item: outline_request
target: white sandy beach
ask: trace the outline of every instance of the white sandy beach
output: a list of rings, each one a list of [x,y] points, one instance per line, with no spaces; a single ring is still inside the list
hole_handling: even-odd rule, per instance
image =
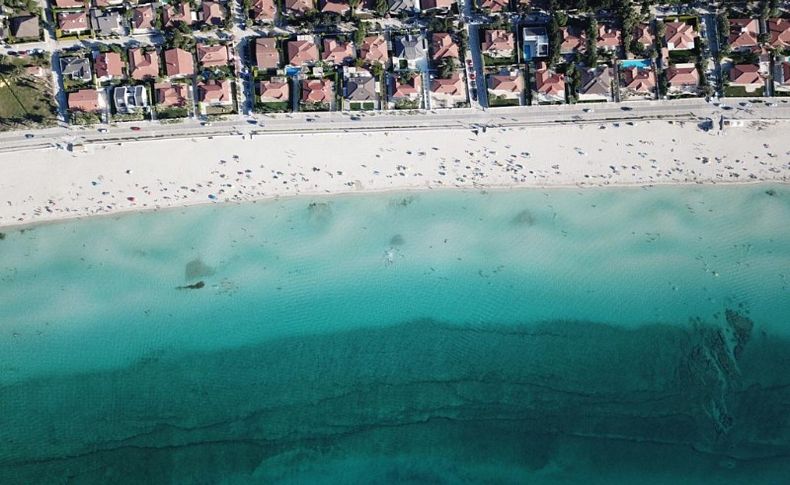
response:
[[[593,125],[490,129],[477,135],[468,130],[401,131],[368,133],[264,135],[244,139],[240,136],[131,142],[121,145],[91,145],[76,153],[54,149],[0,154],[0,227],[92,215],[226,201],[244,201],[280,196],[445,187],[517,187],[639,185],[675,183],[790,182],[790,138],[787,124],[782,122],[703,133],[695,125],[652,121],[633,126]]]

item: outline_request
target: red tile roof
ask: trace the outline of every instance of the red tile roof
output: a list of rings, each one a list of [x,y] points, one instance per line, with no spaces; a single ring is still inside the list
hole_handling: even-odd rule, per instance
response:
[[[255,41],[255,55],[256,63],[259,69],[274,69],[279,67],[280,61],[279,51],[277,49],[275,38],[257,38]]]
[[[139,47],[135,49],[130,49],[129,54],[130,75],[134,79],[141,80],[150,77],[156,78],[159,74],[159,55],[155,50],[145,51]]]
[[[446,57],[459,59],[459,47],[453,40],[449,33],[433,33],[431,45],[432,53],[432,57],[435,62]]]
[[[759,66],[751,64],[740,64],[732,66],[729,75],[731,84],[744,85],[763,84],[763,79],[759,71]]]
[[[253,0],[251,7],[251,12],[253,20],[265,20],[270,21],[274,19],[277,12],[277,8],[274,0]]]
[[[288,80],[270,80],[260,82],[259,88],[260,96],[263,102],[269,101],[270,102],[281,102],[288,101],[290,90]]]
[[[769,42],[772,47],[777,48],[783,48],[790,47],[790,19],[782,18],[770,19],[767,22],[767,27],[769,35]]]
[[[665,37],[667,44],[670,49],[685,50],[693,49],[694,45],[694,40],[698,35],[693,26],[683,22],[668,22],[665,24],[666,28],[666,33]]]
[[[197,44],[197,54],[198,60],[202,66],[207,67],[226,66],[229,61],[229,55],[227,46],[219,45],[209,46],[211,45]]]
[[[167,76],[190,76],[195,73],[194,60],[191,53],[179,48],[172,48],[174,49],[169,49],[164,52],[165,66],[165,71]]]
[[[77,111],[90,112],[99,111],[99,93],[94,89],[81,89],[81,90],[74,92],[68,94],[68,104],[69,110]]]
[[[432,78],[430,87],[431,91],[435,93],[456,96],[465,95],[465,84],[459,73],[453,73],[450,77],[445,79],[441,78]]]
[[[323,60],[335,64],[341,64],[353,60],[355,56],[355,50],[352,42],[340,42],[336,39],[323,39]]]
[[[84,30],[88,30],[87,15],[83,10],[79,12],[59,12],[57,15],[59,28],[64,31],[71,32]]]
[[[154,4],[143,4],[145,5],[140,5],[134,8],[132,14],[132,25],[133,29],[145,30],[154,28],[154,23],[156,12]]]
[[[375,35],[373,36],[366,36],[360,48],[360,57],[370,63],[377,62],[384,65],[388,60],[388,54],[386,41],[382,35]]]
[[[326,13],[333,13],[341,15],[345,13],[350,10],[350,6],[347,0],[321,0],[321,12]]]
[[[401,82],[399,78],[395,80],[394,88],[392,98],[408,97],[412,97],[419,94],[419,88],[422,81],[420,75],[414,75],[410,82]]]
[[[311,79],[302,81],[302,94],[301,98],[303,102],[324,103],[329,103],[334,95],[333,90],[333,83],[327,79]]]
[[[755,47],[759,44],[758,40],[759,28],[759,21],[756,19],[730,19],[730,33],[728,42],[733,49],[737,49],[747,47]]]
[[[621,76],[626,88],[636,92],[648,94],[654,91],[656,84],[656,80],[655,75],[652,69],[640,69],[635,67],[621,69]]]
[[[124,64],[120,54],[116,52],[108,52],[99,54],[96,58],[94,66],[98,78],[111,77],[119,77],[123,76],[123,66]]]
[[[501,74],[493,74],[488,77],[488,89],[495,91],[504,91],[512,93],[521,93],[524,89],[525,82],[523,76],[519,75]]]
[[[193,22],[190,3],[185,2],[175,5],[169,5],[165,6],[163,15],[165,27],[170,27],[175,25],[180,22],[190,24]]]
[[[540,93],[548,95],[553,95],[557,96],[564,95],[565,87],[565,78],[564,74],[559,74],[554,72],[547,67],[545,62],[540,62],[537,67],[535,74],[536,84],[536,90]]]
[[[700,79],[699,73],[694,64],[677,64],[669,67],[667,71],[667,80],[670,86],[680,87],[685,86],[698,86]]]
[[[289,64],[296,66],[315,63],[319,60],[319,54],[317,46],[314,42],[303,40],[297,40],[293,41],[288,41],[287,46]]]
[[[157,104],[168,107],[181,107],[186,105],[188,100],[188,87],[186,84],[163,82],[165,83],[156,83],[154,86],[157,98]]]
[[[200,101],[208,103],[228,103],[232,102],[231,82],[228,78],[224,80],[210,80],[198,83],[198,93]]]

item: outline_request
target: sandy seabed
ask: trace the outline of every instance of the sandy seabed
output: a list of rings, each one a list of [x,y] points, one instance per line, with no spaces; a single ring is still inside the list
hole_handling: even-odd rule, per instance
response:
[[[268,135],[163,140],[91,145],[73,152],[56,149],[0,154],[0,227],[68,218],[216,202],[254,200],[280,196],[452,187],[519,187],[644,185],[675,183],[790,182],[790,140],[787,123],[777,122],[724,130],[701,131],[694,123],[653,121],[636,124],[558,126],[488,129],[485,133],[468,130],[440,130]]]

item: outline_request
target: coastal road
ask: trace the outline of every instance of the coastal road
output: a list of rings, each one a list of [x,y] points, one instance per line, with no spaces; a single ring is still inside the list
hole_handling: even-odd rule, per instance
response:
[[[253,135],[301,133],[305,134],[433,129],[489,129],[556,124],[588,123],[612,126],[616,123],[661,119],[692,122],[708,118],[718,122],[721,116],[737,119],[790,119],[790,103],[782,100],[765,100],[776,104],[752,103],[748,108],[739,104],[747,101],[731,98],[726,100],[726,109],[699,99],[670,101],[657,101],[610,104],[517,107],[486,110],[462,109],[430,111],[359,113],[332,112],[328,113],[296,113],[234,118],[202,125],[194,119],[175,124],[163,124],[155,122],[121,123],[100,128],[76,127],[58,127],[34,131],[19,131],[0,134],[0,151],[9,151],[51,147],[58,144],[65,149],[68,144],[93,143],[115,143],[168,138],[188,138],[218,136],[243,136],[248,139]],[[132,126],[140,129],[133,131]]]

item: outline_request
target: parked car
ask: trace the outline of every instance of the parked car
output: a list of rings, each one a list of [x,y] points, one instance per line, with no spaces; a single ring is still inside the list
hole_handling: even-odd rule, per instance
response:
[[[26,139],[34,138],[35,135],[30,133],[28,133],[24,135]]]
[[[131,125],[130,130],[135,131],[140,131],[141,129],[140,127],[136,126],[132,126]]]
[[[105,128],[99,128],[97,131],[100,133],[106,133],[109,131]]]

